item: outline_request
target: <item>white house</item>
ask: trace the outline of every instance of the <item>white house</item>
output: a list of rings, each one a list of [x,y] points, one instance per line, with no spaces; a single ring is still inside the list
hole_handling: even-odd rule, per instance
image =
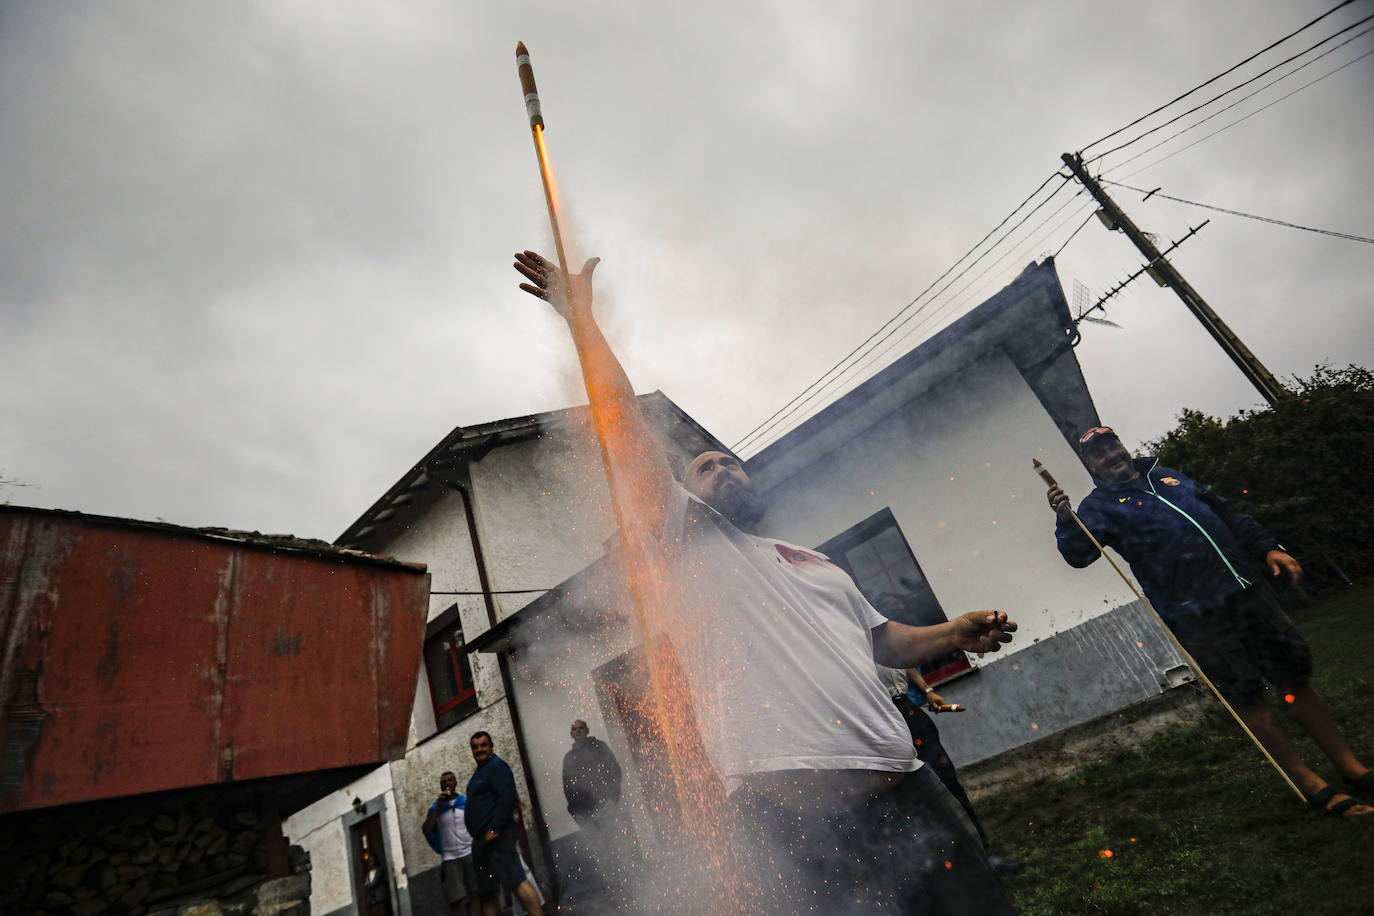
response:
[[[865,592],[896,596],[906,617],[917,622],[980,608],[1005,608],[1021,626],[1011,647],[983,658],[951,657],[930,672],[946,698],[969,707],[957,720],[942,720],[943,740],[959,763],[971,763],[1160,694],[1178,658],[1167,639],[1108,566],[1071,570],[1054,548],[1053,517],[1030,461],[1039,457],[1074,495],[1091,487],[1070,443],[1098,418],[1072,349],[1077,336],[1052,261],[1028,267],[1011,285],[752,458],[745,468],[769,504],[764,529],[792,542],[816,546],[854,575]],[[638,643],[606,544],[612,532],[597,449],[588,436],[584,408],[454,430],[341,536],[338,543],[427,564],[435,582],[425,669],[419,675],[408,756],[291,817],[286,828],[314,856],[316,914],[350,911],[361,896],[349,874],[359,854],[347,848],[348,824],[362,812],[387,811],[391,889],[399,912],[438,898],[437,864],[418,828],[444,768],[465,779],[472,769],[466,739],[476,729],[491,731],[525,798],[534,867],[550,893],[565,893],[578,864],[576,826],[564,811],[560,769],[572,718],[581,718],[617,752],[626,773],[627,793],[640,838],[652,846],[672,836],[675,824],[653,728],[645,727]],[[660,393],[640,398],[668,453],[684,460],[721,445]]]

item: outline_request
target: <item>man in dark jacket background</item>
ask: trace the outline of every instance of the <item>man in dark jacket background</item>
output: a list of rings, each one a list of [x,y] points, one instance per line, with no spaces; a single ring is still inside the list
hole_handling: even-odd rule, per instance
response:
[[[618,805],[621,797],[622,771],[614,754],[607,745],[589,734],[589,728],[584,720],[573,720],[570,731],[574,746],[565,754],[562,771],[563,785],[568,813],[581,824],[584,818],[593,817],[607,805]]]
[[[579,719],[571,722],[570,733],[573,743],[563,760],[562,774],[567,810],[576,822],[586,842],[585,850],[590,856],[594,870],[608,886],[628,890],[638,864],[635,837],[630,821],[622,817],[620,808],[623,774],[617,759],[610,747],[590,733],[586,721]]]
[[[473,858],[484,912],[491,916],[500,914],[500,892],[502,888],[514,894],[530,916],[542,916],[538,893],[527,879],[517,849],[517,837],[514,819],[517,795],[513,774],[508,764],[494,754],[494,744],[489,733],[480,730],[471,736],[470,745],[476,768],[468,783],[466,794],[465,823],[473,841]]]
[[[1294,721],[1315,740],[1352,791],[1374,792],[1374,774],[1355,757],[1338,728],[1324,699],[1311,684],[1311,651],[1283,612],[1265,579],[1268,574],[1298,581],[1302,568],[1257,521],[1231,508],[1221,497],[1176,470],[1160,466],[1155,458],[1133,458],[1110,427],[1093,427],[1080,437],[1080,453],[1097,486],[1079,505],[1077,516],[1103,546],[1114,547],[1128,562],[1152,606],[1262,744],[1308,797],[1310,805],[1336,816],[1374,814],[1374,808],[1337,791],[1302,761],[1263,698],[1266,680],[1281,694]],[[1048,500],[1057,515],[1056,534],[1059,550],[1070,565],[1081,568],[1093,563],[1100,553],[1073,520],[1068,496],[1057,486],[1049,489]]]

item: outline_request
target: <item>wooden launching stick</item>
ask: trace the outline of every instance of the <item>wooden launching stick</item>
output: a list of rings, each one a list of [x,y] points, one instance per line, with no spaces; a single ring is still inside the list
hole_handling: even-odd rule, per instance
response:
[[[1127,585],[1136,598],[1146,607],[1186,662],[1204,683],[1288,785],[1303,802],[1307,802],[1307,797],[1267,750],[1221,693],[1197,662],[1183,646],[1171,629],[1131,580],[1105,551],[1102,545],[1081,520],[1075,511],[1069,505],[1068,514]],[[1033,466],[1050,490],[1058,486],[1056,480],[1038,458],[1033,460]]]

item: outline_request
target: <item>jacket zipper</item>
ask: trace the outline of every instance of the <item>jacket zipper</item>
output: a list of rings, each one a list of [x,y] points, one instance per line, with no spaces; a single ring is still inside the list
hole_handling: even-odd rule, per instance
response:
[[[1225,555],[1202,526],[1190,515],[1155,491],[1153,481],[1149,476],[1159,462],[1157,458],[1145,476],[1152,495],[1190,521],[1204,537],[1224,563],[1233,576],[1244,589],[1252,584],[1236,571]]]

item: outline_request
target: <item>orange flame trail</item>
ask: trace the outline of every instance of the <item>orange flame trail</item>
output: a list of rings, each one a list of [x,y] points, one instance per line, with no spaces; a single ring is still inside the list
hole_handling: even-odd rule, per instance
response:
[[[674,648],[666,638],[655,639],[645,608],[664,606],[667,589],[644,541],[634,535],[633,519],[627,519],[619,487],[642,488],[643,481],[618,480],[612,453],[623,453],[630,436],[622,411],[638,405],[624,406],[592,380],[600,375],[591,364],[587,341],[591,317],[585,310],[573,309],[570,325],[585,385],[619,539],[634,617],[645,647],[650,696],[648,705],[667,750],[674,791],[686,832],[709,854],[704,864],[728,883],[738,874],[732,863],[724,812],[727,808],[724,786],[709,759],[697,725],[691,690]],[[568,252],[560,226],[560,199],[544,136],[542,116],[531,127],[564,290],[571,289]]]

